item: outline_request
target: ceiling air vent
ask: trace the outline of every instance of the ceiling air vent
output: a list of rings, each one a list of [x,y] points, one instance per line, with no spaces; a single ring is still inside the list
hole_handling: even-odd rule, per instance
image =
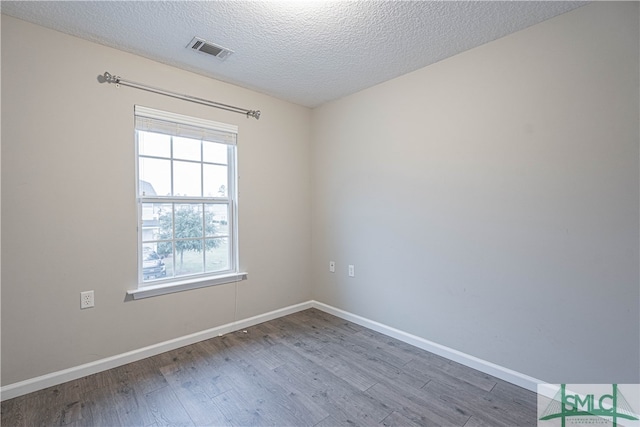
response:
[[[223,60],[233,53],[233,51],[215,44],[206,41],[198,37],[194,37],[188,45],[187,48],[189,48],[202,53],[214,56],[219,59]]]

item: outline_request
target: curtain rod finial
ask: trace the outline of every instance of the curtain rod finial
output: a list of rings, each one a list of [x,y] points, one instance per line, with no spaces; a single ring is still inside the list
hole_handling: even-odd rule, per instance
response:
[[[120,81],[120,77],[118,76],[111,75],[110,73],[105,71],[102,77],[103,77],[104,81],[108,83],[114,83],[118,84]]]

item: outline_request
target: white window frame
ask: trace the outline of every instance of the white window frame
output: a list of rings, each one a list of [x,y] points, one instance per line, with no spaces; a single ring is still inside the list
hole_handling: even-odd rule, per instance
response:
[[[138,288],[127,292],[135,299],[144,298],[192,289],[240,281],[247,278],[247,273],[239,271],[237,185],[238,181],[237,168],[237,148],[236,141],[238,130],[236,126],[135,105],[134,110],[135,124],[136,194],[137,203],[138,257]],[[228,206],[228,233],[227,240],[230,247],[229,268],[223,271],[197,274],[156,280],[151,282],[143,280],[143,203],[209,203],[224,204]],[[214,140],[208,136],[221,134],[228,146],[227,166],[228,176],[226,197],[209,197],[141,195],[139,185],[141,179],[138,165],[141,157],[138,148],[138,130],[145,129],[174,136],[180,136],[198,139]],[[150,130],[144,126],[150,122]],[[176,237],[174,235],[171,241],[175,242]],[[171,260],[175,265],[175,256]],[[214,142],[220,142],[217,138]]]

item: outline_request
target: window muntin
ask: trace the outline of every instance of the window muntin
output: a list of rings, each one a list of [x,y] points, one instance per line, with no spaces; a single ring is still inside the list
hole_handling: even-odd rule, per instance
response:
[[[238,272],[237,252],[236,197],[236,158],[235,133],[229,131],[229,125],[189,118],[182,116],[136,106],[136,138],[138,169],[139,237],[139,287],[200,278],[207,279]],[[205,124],[202,129],[193,122]]]

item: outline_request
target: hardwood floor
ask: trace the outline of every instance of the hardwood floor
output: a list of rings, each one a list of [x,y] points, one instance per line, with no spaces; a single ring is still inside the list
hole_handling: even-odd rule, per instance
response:
[[[2,402],[2,426],[208,426],[346,426],[367,425],[390,426],[536,426],[536,394],[529,391],[365,328],[314,309],[310,309],[237,332],[198,343],[107,371]]]

